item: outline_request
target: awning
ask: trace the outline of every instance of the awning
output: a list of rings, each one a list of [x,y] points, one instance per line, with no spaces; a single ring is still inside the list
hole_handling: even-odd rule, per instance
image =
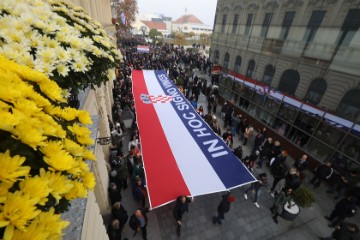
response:
[[[218,137],[196,112],[191,105],[168,77],[164,71],[140,70],[134,70],[132,74],[133,88],[141,145],[141,150],[143,157],[147,188],[151,209],[173,201],[180,195],[195,196],[224,191],[255,181],[254,177],[232,152],[227,146],[222,139]]]

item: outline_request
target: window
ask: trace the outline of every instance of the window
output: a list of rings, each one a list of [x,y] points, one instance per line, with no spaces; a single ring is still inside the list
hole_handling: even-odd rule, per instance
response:
[[[286,12],[285,15],[282,25],[282,29],[280,34],[280,38],[283,40],[287,39],[288,35],[294,19],[295,13],[295,12],[291,11],[293,12]]]
[[[261,35],[259,36],[266,38],[267,33],[268,31],[269,25],[270,25],[273,13],[266,13],[265,16],[262,26]]]
[[[270,64],[266,66],[263,78],[263,83],[265,83],[267,85],[271,85],[271,83],[273,79],[275,72],[275,68]]]
[[[327,84],[325,80],[321,78],[316,78],[318,79],[313,80],[309,87],[304,99],[304,101],[308,101],[310,103],[315,105],[319,104],[320,101],[327,88]]]
[[[225,14],[224,13],[223,17],[221,31],[221,33],[224,33],[225,32],[225,28],[227,19],[227,15]]]
[[[249,13],[248,16],[245,28],[245,33],[243,34],[247,36],[248,35],[249,35],[250,30],[252,23],[254,13],[253,15],[253,13]]]
[[[339,38],[338,42],[338,46],[348,46],[351,42],[356,33],[360,26],[360,9],[350,9],[344,21]]]
[[[343,98],[338,107],[336,112],[341,116],[347,119],[354,121],[358,119],[359,118],[360,108],[360,89],[355,89],[348,91]]]
[[[239,14],[235,14],[234,17],[232,29],[232,34],[235,34],[236,32],[237,26],[238,24]]]
[[[307,29],[304,36],[304,41],[306,41],[306,43],[310,43],[314,38],[316,33],[322,22],[325,15],[326,11],[315,10],[317,11],[313,11],[313,12],[310,19],[308,23]]]
[[[248,67],[246,73],[246,77],[252,78],[254,72],[255,66],[255,61],[251,59],[248,64]]]
[[[228,65],[230,58],[230,57],[229,53],[226,53],[224,58],[223,67],[224,69],[228,69]]]
[[[284,93],[290,94],[291,95],[295,95],[296,90],[300,80],[300,76],[297,70],[289,69],[283,73],[278,86],[278,89]]]
[[[237,56],[235,62],[235,66],[234,68],[235,72],[240,73],[240,71],[242,60],[241,56]]]

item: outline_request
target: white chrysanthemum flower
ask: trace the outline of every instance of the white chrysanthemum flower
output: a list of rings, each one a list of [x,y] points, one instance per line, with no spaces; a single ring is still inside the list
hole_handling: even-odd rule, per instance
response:
[[[44,28],[46,24],[43,20],[37,19],[33,22],[33,24],[34,26],[39,29],[44,29]]]
[[[57,25],[58,25],[62,28],[66,26],[67,26],[66,19],[57,15],[56,14],[56,18],[55,16],[54,19]]]
[[[76,72],[81,72],[86,73],[84,72],[88,71],[87,67],[84,63],[80,61],[77,61],[72,64],[72,69]]]
[[[56,33],[56,37],[57,41],[62,42],[67,42],[67,40],[68,36],[66,35],[67,34],[61,31],[57,32]]]
[[[82,41],[84,44],[85,45],[88,47],[95,45],[94,44],[93,40],[92,39],[88,37],[84,37],[83,39],[82,37]]]
[[[76,61],[80,59],[80,55],[79,51],[76,50],[72,48],[70,48],[66,50],[69,52],[69,53],[71,60]]]
[[[47,46],[48,47],[53,49],[57,49],[59,46],[59,42],[54,39],[49,40],[51,41],[46,42]]]
[[[44,47],[40,47],[42,48],[38,48],[36,54],[36,59],[38,59],[46,64],[53,64],[56,59],[56,55],[54,50],[50,48]]]
[[[76,37],[71,37],[70,40],[70,45],[73,49],[80,50],[84,48],[82,47],[84,47],[82,42],[80,38]]]
[[[86,29],[82,26],[78,24],[74,24],[74,27],[80,31],[82,32],[86,32]]]
[[[34,63],[34,59],[32,55],[28,52],[23,51],[20,56],[17,60],[18,63],[29,67],[32,68],[34,68],[35,64]]]
[[[54,22],[48,22],[48,24],[44,26],[44,31],[47,33],[53,33],[57,31],[61,31],[62,29],[61,27]]]
[[[70,69],[67,65],[60,63],[62,64],[58,64],[56,68],[56,69],[59,74],[60,75],[64,77],[68,76],[68,74],[70,70]]]
[[[49,63],[41,61],[40,59],[36,59],[34,62],[34,69],[38,71],[43,73],[48,76],[53,76],[53,73],[52,73],[55,69],[55,67],[53,63]]]
[[[90,49],[93,54],[98,57],[101,57],[102,53],[102,51],[97,47],[93,45]]]
[[[58,48],[54,49],[56,55],[59,62],[62,63],[66,63],[71,61],[70,55],[69,51],[68,51],[65,49],[61,47],[56,47]]]
[[[116,76],[114,69],[109,69],[107,75],[108,80],[112,81],[113,80],[117,77]]]
[[[24,13],[20,16],[19,22],[20,21],[24,23],[24,25],[31,27],[30,26],[34,24],[34,22],[37,18],[38,17],[34,16],[27,12],[26,12]],[[33,29],[32,31],[37,31]]]
[[[14,48],[13,49],[12,45],[5,45],[1,47],[2,51],[1,51],[3,55],[10,59],[14,60],[18,58],[21,54],[21,52],[20,52]]]

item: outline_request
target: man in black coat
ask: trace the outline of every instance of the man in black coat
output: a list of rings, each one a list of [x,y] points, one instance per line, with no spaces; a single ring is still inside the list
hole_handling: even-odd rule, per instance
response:
[[[188,212],[188,204],[192,202],[192,201],[189,197],[183,196],[179,196],[176,201],[176,204],[173,210],[173,214],[176,222],[177,222],[177,235],[180,236],[181,234],[182,218],[184,213]]]
[[[116,202],[121,201],[122,199],[121,193],[116,184],[112,182],[110,182],[110,185],[108,190],[109,194],[109,196],[111,204],[112,205]]]
[[[345,218],[354,216],[356,212],[356,204],[357,200],[350,196],[349,197],[345,197],[340,200],[340,201],[336,203],[334,210],[331,213],[329,217],[325,215],[325,218],[332,222],[329,225],[329,227],[334,227],[338,225],[339,223],[343,222]]]
[[[356,224],[346,222],[342,222],[342,223],[335,227],[335,229],[330,237],[320,238],[322,240],[358,240],[360,239],[359,228]]]
[[[325,162],[325,163],[319,166],[315,169],[314,175],[310,182],[315,188],[319,187],[322,181],[330,178],[332,175],[334,171],[331,167],[331,163],[329,162]]]
[[[130,228],[135,231],[133,236],[135,236],[140,229],[141,231],[143,240],[147,240],[147,228],[146,230],[148,220],[147,216],[147,212],[149,212],[149,209],[147,208],[143,208],[136,210],[134,214],[130,217],[129,224]]]
[[[235,199],[231,194],[230,196],[230,192],[228,192],[228,193],[222,196],[222,199],[217,209],[218,213],[218,215],[217,217],[213,217],[213,223],[215,224],[217,223],[221,225],[222,224],[221,220],[224,219],[224,214],[230,210],[231,203],[235,201]]]

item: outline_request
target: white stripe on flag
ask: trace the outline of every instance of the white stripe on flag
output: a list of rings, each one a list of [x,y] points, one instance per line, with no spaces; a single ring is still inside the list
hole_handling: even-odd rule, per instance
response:
[[[171,104],[167,103],[168,104],[153,104],[156,111],[163,129],[179,168],[188,187],[192,195],[199,195],[226,190],[226,188],[200,148],[183,123],[175,110]],[[159,84],[158,80],[156,79],[155,72],[151,70],[144,70],[143,72],[147,88],[150,95],[165,95],[165,93]]]

